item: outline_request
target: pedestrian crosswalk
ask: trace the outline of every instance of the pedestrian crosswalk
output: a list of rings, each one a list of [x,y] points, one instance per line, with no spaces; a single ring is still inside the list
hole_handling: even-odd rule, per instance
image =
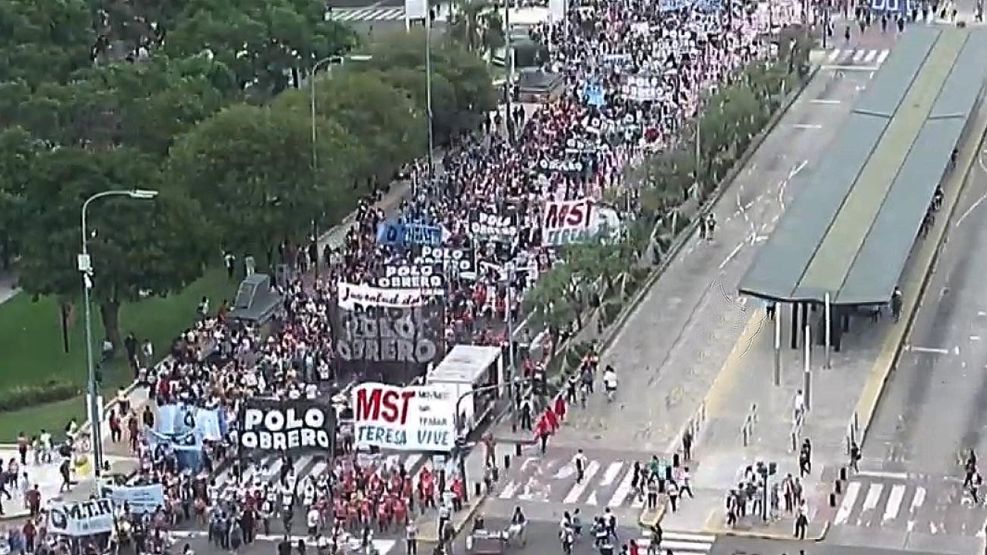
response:
[[[332,20],[343,22],[352,22],[365,21],[369,22],[378,21],[400,21],[404,19],[405,15],[405,11],[404,7],[365,7],[361,8],[333,8],[328,16]]]
[[[342,22],[368,22],[401,21],[405,20],[405,10],[404,6],[394,7],[379,6],[381,7],[369,6],[367,7],[346,8],[340,7],[334,8],[326,14],[326,19]],[[445,21],[448,16],[448,8],[444,6],[439,6],[436,11],[436,21]]]
[[[823,67],[833,69],[853,69],[855,68],[876,70],[887,59],[890,54],[890,49],[869,49],[847,48],[835,48],[824,52]]]
[[[577,471],[573,458],[575,450],[559,448],[555,450],[550,449],[547,456],[533,456],[521,457],[499,482],[494,497],[504,500],[561,504],[567,506],[578,506],[644,509],[646,500],[633,492],[634,458],[620,453],[600,453],[595,457],[588,452],[583,479],[577,482]],[[637,459],[646,464],[647,457]]]
[[[672,532],[664,532],[661,539],[661,543],[657,546],[656,553],[687,553],[694,554],[711,552],[716,540],[716,536],[705,534]],[[649,538],[642,538],[636,542],[642,553],[647,553],[651,543]]]
[[[190,539],[208,539],[208,532],[200,530],[174,530],[170,532],[171,537],[185,540]],[[374,547],[380,555],[386,555],[399,543],[395,540],[387,539],[374,539],[371,540]],[[287,537],[293,545],[302,542],[310,546],[317,546],[317,539],[311,536],[291,535]],[[285,535],[281,534],[276,535],[272,534],[259,534],[255,537],[255,541],[276,543],[285,539]],[[355,553],[360,546],[359,540],[356,540],[355,549],[349,552]]]
[[[961,479],[923,475],[887,472],[861,472],[854,476],[848,483],[833,520],[834,526],[873,527],[931,534],[945,534],[971,536],[982,535],[983,525],[987,516],[987,508],[982,497],[977,502],[964,490]]]

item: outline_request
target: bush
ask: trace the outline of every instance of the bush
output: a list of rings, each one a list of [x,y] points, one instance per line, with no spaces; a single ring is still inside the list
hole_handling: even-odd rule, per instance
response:
[[[77,385],[65,380],[52,379],[42,384],[15,386],[0,392],[0,412],[7,412],[22,409],[26,407],[69,399],[79,394],[80,390]]]

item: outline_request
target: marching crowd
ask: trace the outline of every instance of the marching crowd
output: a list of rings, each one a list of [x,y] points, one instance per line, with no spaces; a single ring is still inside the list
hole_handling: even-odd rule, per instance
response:
[[[702,94],[733,78],[745,64],[768,55],[769,47],[760,37],[769,24],[755,3],[733,0],[722,10],[697,1],[592,0],[573,8],[564,22],[536,27],[531,33],[551,46],[548,69],[564,75],[565,94],[531,113],[518,109],[495,117],[496,132],[476,133],[459,140],[433,169],[420,162],[408,169],[414,195],[402,202],[397,217],[408,222],[422,222],[443,228],[443,245],[473,250],[474,275],[447,274],[445,338],[452,342],[500,344],[504,338],[502,322],[509,312],[517,318],[521,293],[553,260],[555,250],[542,244],[540,224],[544,200],[601,199],[607,191],[620,187],[623,170],[650,152],[670,147],[683,123],[700,111]],[[342,453],[320,471],[301,478],[293,475],[293,462],[284,460],[278,481],[263,482],[248,468],[237,468],[238,483],[222,490],[207,477],[235,451],[227,440],[205,442],[201,470],[181,470],[176,452],[166,444],[152,442],[142,430],[155,424],[154,410],[129,406],[124,395],[109,415],[112,440],[127,444],[140,461],[137,483],[163,483],[167,501],[158,511],[140,516],[121,514],[118,541],[132,541],[143,553],[164,550],[169,528],[182,521],[199,521],[225,547],[247,542],[279,516],[289,528],[293,512],[284,507],[303,508],[306,528],[328,546],[348,534],[365,546],[373,533],[401,527],[416,508],[458,506],[462,499],[463,478],[425,470],[414,478],[404,467],[365,461],[356,453]],[[215,317],[207,317],[209,300],[204,298],[197,323],[175,341],[168,360],[141,374],[155,404],[183,403],[224,411],[228,422],[234,422],[239,400],[251,395],[311,398],[324,394],[318,384],[350,381],[334,362],[331,311],[338,281],[371,284],[386,263],[414,262],[415,252],[379,243],[376,232],[387,217],[370,196],[359,205],[356,222],[341,244],[323,250],[280,245],[279,258],[300,271],[319,263],[327,269],[316,282],[295,277],[277,285],[284,298],[274,334],[264,336],[260,328],[231,319],[225,301]],[[562,396],[537,421],[543,443],[565,415],[566,401]],[[147,366],[146,348],[126,349],[135,368]],[[43,533],[44,519],[30,525]],[[521,422],[531,430],[531,412]],[[508,263],[518,271],[503,272]]]

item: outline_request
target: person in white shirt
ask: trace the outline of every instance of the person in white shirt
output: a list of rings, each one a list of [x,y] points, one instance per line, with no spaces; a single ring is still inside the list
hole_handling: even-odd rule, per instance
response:
[[[315,537],[318,532],[319,523],[321,518],[320,512],[317,508],[313,507],[308,510],[306,517],[306,523],[308,530],[308,535],[311,537]]]

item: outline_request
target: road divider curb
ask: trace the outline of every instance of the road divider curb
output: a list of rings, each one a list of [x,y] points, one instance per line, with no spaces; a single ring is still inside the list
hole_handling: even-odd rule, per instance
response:
[[[490,493],[485,493],[478,497],[472,497],[473,501],[468,503],[466,509],[459,514],[453,514],[449,525],[453,527],[452,538],[458,538],[460,534],[467,525],[473,521],[473,518],[485,502]],[[420,552],[427,553],[433,552],[439,543],[437,521],[437,517],[434,518],[436,524],[435,528],[436,532],[435,535],[424,534],[420,534],[418,538],[418,547]],[[462,519],[456,518],[461,515]]]
[[[667,496],[661,495],[660,502],[655,511],[651,511],[647,508],[643,509],[639,518],[639,526],[649,530],[662,521],[664,516],[667,511]]]
[[[974,112],[975,124],[967,133],[967,144],[960,149],[959,162],[950,175],[945,179],[943,216],[938,219],[926,241],[919,246],[921,261],[917,269],[918,276],[908,276],[918,279],[904,279],[901,286],[903,299],[901,324],[894,326],[872,369],[853,413],[849,427],[853,429],[853,436],[858,446],[863,449],[867,433],[876,413],[879,402],[889,377],[897,365],[905,340],[910,332],[922,297],[933,273],[933,269],[943,247],[947,243],[948,230],[961,195],[981,150],[987,125],[987,106],[979,104]]]
[[[737,530],[719,527],[706,527],[703,533],[710,535],[734,537],[757,539],[776,541],[794,541],[794,534],[787,532],[772,532],[766,531],[762,532],[756,531]],[[816,535],[812,536],[807,535],[804,541],[817,543],[824,541],[831,527],[831,523],[828,521],[824,523],[820,533]]]

